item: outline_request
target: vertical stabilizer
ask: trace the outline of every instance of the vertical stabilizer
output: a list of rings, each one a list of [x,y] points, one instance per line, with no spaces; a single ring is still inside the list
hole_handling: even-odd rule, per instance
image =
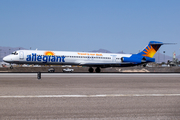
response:
[[[148,57],[152,58],[161,46],[162,45],[164,44],[162,42],[154,41],[150,41],[148,45],[147,44],[147,48],[146,46],[145,49],[139,53],[137,54],[139,55]]]

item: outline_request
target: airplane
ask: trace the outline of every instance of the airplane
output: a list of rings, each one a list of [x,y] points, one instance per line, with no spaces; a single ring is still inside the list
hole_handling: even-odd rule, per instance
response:
[[[160,47],[166,43],[164,43],[156,41],[150,41],[148,45],[140,52],[136,54],[127,54],[107,53],[103,53],[83,52],[78,52],[58,51],[54,51],[34,50],[21,50],[15,51],[9,55],[4,57],[2,61],[12,64],[12,63],[19,64],[29,64],[48,65],[73,65],[84,66],[89,67],[89,72],[92,73],[94,72],[94,68],[92,67],[96,67],[95,71],[96,73],[100,73],[101,72],[101,68],[114,67],[124,67],[140,65],[142,64],[145,65],[150,62],[155,62],[155,58],[153,58],[153,57]]]

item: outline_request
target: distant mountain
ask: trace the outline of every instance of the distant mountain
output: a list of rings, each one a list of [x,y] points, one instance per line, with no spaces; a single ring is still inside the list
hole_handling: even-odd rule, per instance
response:
[[[98,50],[94,50],[89,52],[93,52],[106,53],[113,53],[111,51],[104,49],[100,49]],[[125,54],[123,51],[119,51],[121,52],[117,52],[118,53],[123,54],[124,53]],[[115,52],[115,53],[116,53],[116,52]]]
[[[118,52],[120,54],[127,54],[125,53],[122,51]]]
[[[93,52],[106,53],[113,53],[105,49],[100,49],[98,50],[94,50],[89,52]]]
[[[16,48],[10,47],[4,47],[0,46],[0,62],[1,62],[3,57],[7,55],[12,53],[13,51],[20,50],[25,50],[25,48],[21,47],[14,47]]]
[[[169,61],[168,60],[172,61],[173,58],[167,55],[160,53],[157,52],[154,56],[153,58],[155,58],[156,62],[160,63],[165,62]]]

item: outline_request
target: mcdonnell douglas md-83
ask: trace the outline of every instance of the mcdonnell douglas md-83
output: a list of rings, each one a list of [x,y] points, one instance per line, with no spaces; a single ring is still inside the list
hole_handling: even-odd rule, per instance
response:
[[[101,72],[101,68],[112,67],[125,67],[138,65],[142,64],[146,64],[150,62],[155,62],[155,58],[153,58],[153,57],[160,47],[160,46],[164,44],[164,43],[156,41],[150,41],[148,45],[144,48],[144,50],[137,54],[127,54],[107,53],[101,53],[81,52],[77,52],[57,51],[53,51],[33,50],[21,50],[15,51],[9,55],[4,57],[3,61],[10,63],[23,64],[30,64],[49,65],[74,65],[85,66],[89,67],[89,71],[90,73],[94,72],[93,66],[97,68],[94,70],[98,73]]]

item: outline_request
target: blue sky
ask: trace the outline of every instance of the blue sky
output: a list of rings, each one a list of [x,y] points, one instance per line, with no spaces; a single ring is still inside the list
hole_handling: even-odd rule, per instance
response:
[[[178,56],[180,53],[180,4],[180,0],[0,0],[0,46],[15,47],[23,47],[28,49],[32,46],[32,49],[50,50],[73,51],[89,51],[96,50],[101,48],[106,49],[112,52],[118,52],[123,50],[126,53],[136,53],[141,50],[151,41],[159,41],[169,43],[179,43],[176,45],[161,46],[160,52],[165,51],[167,55],[171,55],[175,50]]]

